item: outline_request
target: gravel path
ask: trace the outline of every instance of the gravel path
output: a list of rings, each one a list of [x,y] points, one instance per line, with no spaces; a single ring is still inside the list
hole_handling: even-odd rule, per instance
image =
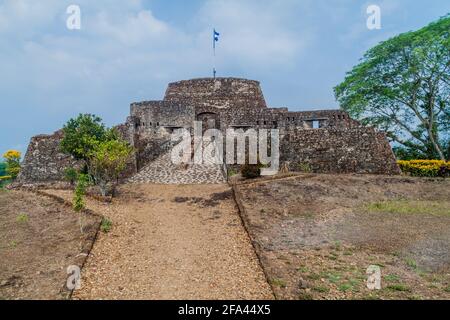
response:
[[[232,198],[230,188],[226,185],[197,185],[193,186],[147,185],[125,185],[112,204],[103,204],[94,200],[88,200],[88,207],[113,220],[113,227],[110,233],[100,235],[82,273],[82,289],[75,293],[74,299],[272,299],[273,295],[261,269],[247,234],[242,225]],[[51,191],[52,193],[68,198],[72,197],[69,191]]]

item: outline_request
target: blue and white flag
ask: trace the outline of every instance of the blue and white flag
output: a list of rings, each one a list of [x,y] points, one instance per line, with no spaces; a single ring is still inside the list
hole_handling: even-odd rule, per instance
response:
[[[220,33],[219,33],[214,29],[213,35],[213,39],[214,49],[215,47],[216,42],[220,41],[219,40]]]

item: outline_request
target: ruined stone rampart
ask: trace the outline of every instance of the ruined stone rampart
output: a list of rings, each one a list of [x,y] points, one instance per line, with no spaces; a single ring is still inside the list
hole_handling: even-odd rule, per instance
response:
[[[61,152],[59,145],[63,137],[62,131],[60,130],[51,135],[39,135],[32,138],[29,145],[23,161],[20,173],[17,180],[19,183],[38,182],[50,182],[63,180],[65,168],[72,167],[80,167],[81,163],[76,161],[71,157]]]
[[[395,157],[384,133],[379,132],[372,128],[364,127],[354,127],[343,130],[332,128],[324,129],[294,130],[286,132],[281,141],[280,145],[281,163],[288,162],[291,170],[298,171],[302,169],[305,164],[314,172],[323,173],[359,173],[382,174],[399,174],[400,172],[396,162]]]

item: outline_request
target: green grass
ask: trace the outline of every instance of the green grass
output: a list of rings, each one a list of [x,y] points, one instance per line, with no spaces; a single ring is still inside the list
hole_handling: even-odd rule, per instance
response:
[[[27,223],[29,220],[29,216],[27,214],[23,213],[17,216],[16,221],[19,223]]]
[[[283,279],[275,278],[273,279],[272,279],[271,283],[276,286],[283,288],[286,288],[287,286],[287,284]]]
[[[407,259],[406,260],[406,265],[410,268],[416,270],[418,268],[417,263],[414,259],[410,258],[409,258]]]
[[[342,276],[340,274],[336,273],[332,274],[334,273],[329,273],[327,276],[327,280],[332,283],[336,284],[341,280]]]
[[[339,241],[335,241],[334,244],[334,248],[336,251],[340,251],[342,248],[342,243]]]
[[[322,277],[318,274],[312,273],[310,274],[306,277],[310,280],[320,280],[321,278]]]
[[[112,227],[112,221],[107,218],[103,218],[101,223],[100,230],[105,233],[109,233]]]
[[[301,300],[314,300],[313,296],[311,294],[307,293],[301,293],[300,295],[299,293],[298,299]]]
[[[400,281],[400,277],[394,274],[389,274],[384,277],[385,281],[390,282],[398,282]]]
[[[232,168],[230,169],[229,169],[227,173],[228,177],[230,177],[234,176],[238,174],[238,172]]]
[[[306,266],[302,266],[298,268],[297,267],[297,271],[303,273],[308,273],[310,271],[309,268],[305,267]]]
[[[448,293],[450,293],[450,286],[446,286],[448,287],[444,288],[444,291]]]
[[[317,287],[313,287],[312,290],[320,293],[327,293],[331,290],[327,287],[323,286],[315,286]]]
[[[397,284],[395,284],[387,286],[387,290],[388,289],[392,291],[406,292],[410,292],[411,291],[410,288],[403,284],[399,283]]]
[[[370,212],[375,212],[397,214],[427,214],[439,216],[450,216],[450,202],[446,201],[426,201],[404,200],[392,200],[390,201],[384,201],[372,203],[367,205],[365,209]]]
[[[340,290],[338,291],[346,292],[353,289],[353,285],[350,283],[344,283],[340,285],[339,285],[338,289]]]

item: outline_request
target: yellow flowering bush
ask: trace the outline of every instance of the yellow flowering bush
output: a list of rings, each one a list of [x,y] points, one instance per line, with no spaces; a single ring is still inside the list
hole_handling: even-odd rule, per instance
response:
[[[450,170],[450,162],[439,160],[412,160],[410,161],[398,161],[398,165],[399,165],[403,173],[408,174],[412,176],[427,177],[444,177],[449,176]]]
[[[3,158],[5,159],[6,165],[6,170],[9,175],[14,179],[17,177],[20,171],[20,164],[21,154],[19,151],[15,150],[10,150],[3,154]]]
[[[20,162],[21,154],[19,151],[15,150],[10,150],[3,154],[3,159],[4,157],[6,161],[14,161],[19,160]]]

